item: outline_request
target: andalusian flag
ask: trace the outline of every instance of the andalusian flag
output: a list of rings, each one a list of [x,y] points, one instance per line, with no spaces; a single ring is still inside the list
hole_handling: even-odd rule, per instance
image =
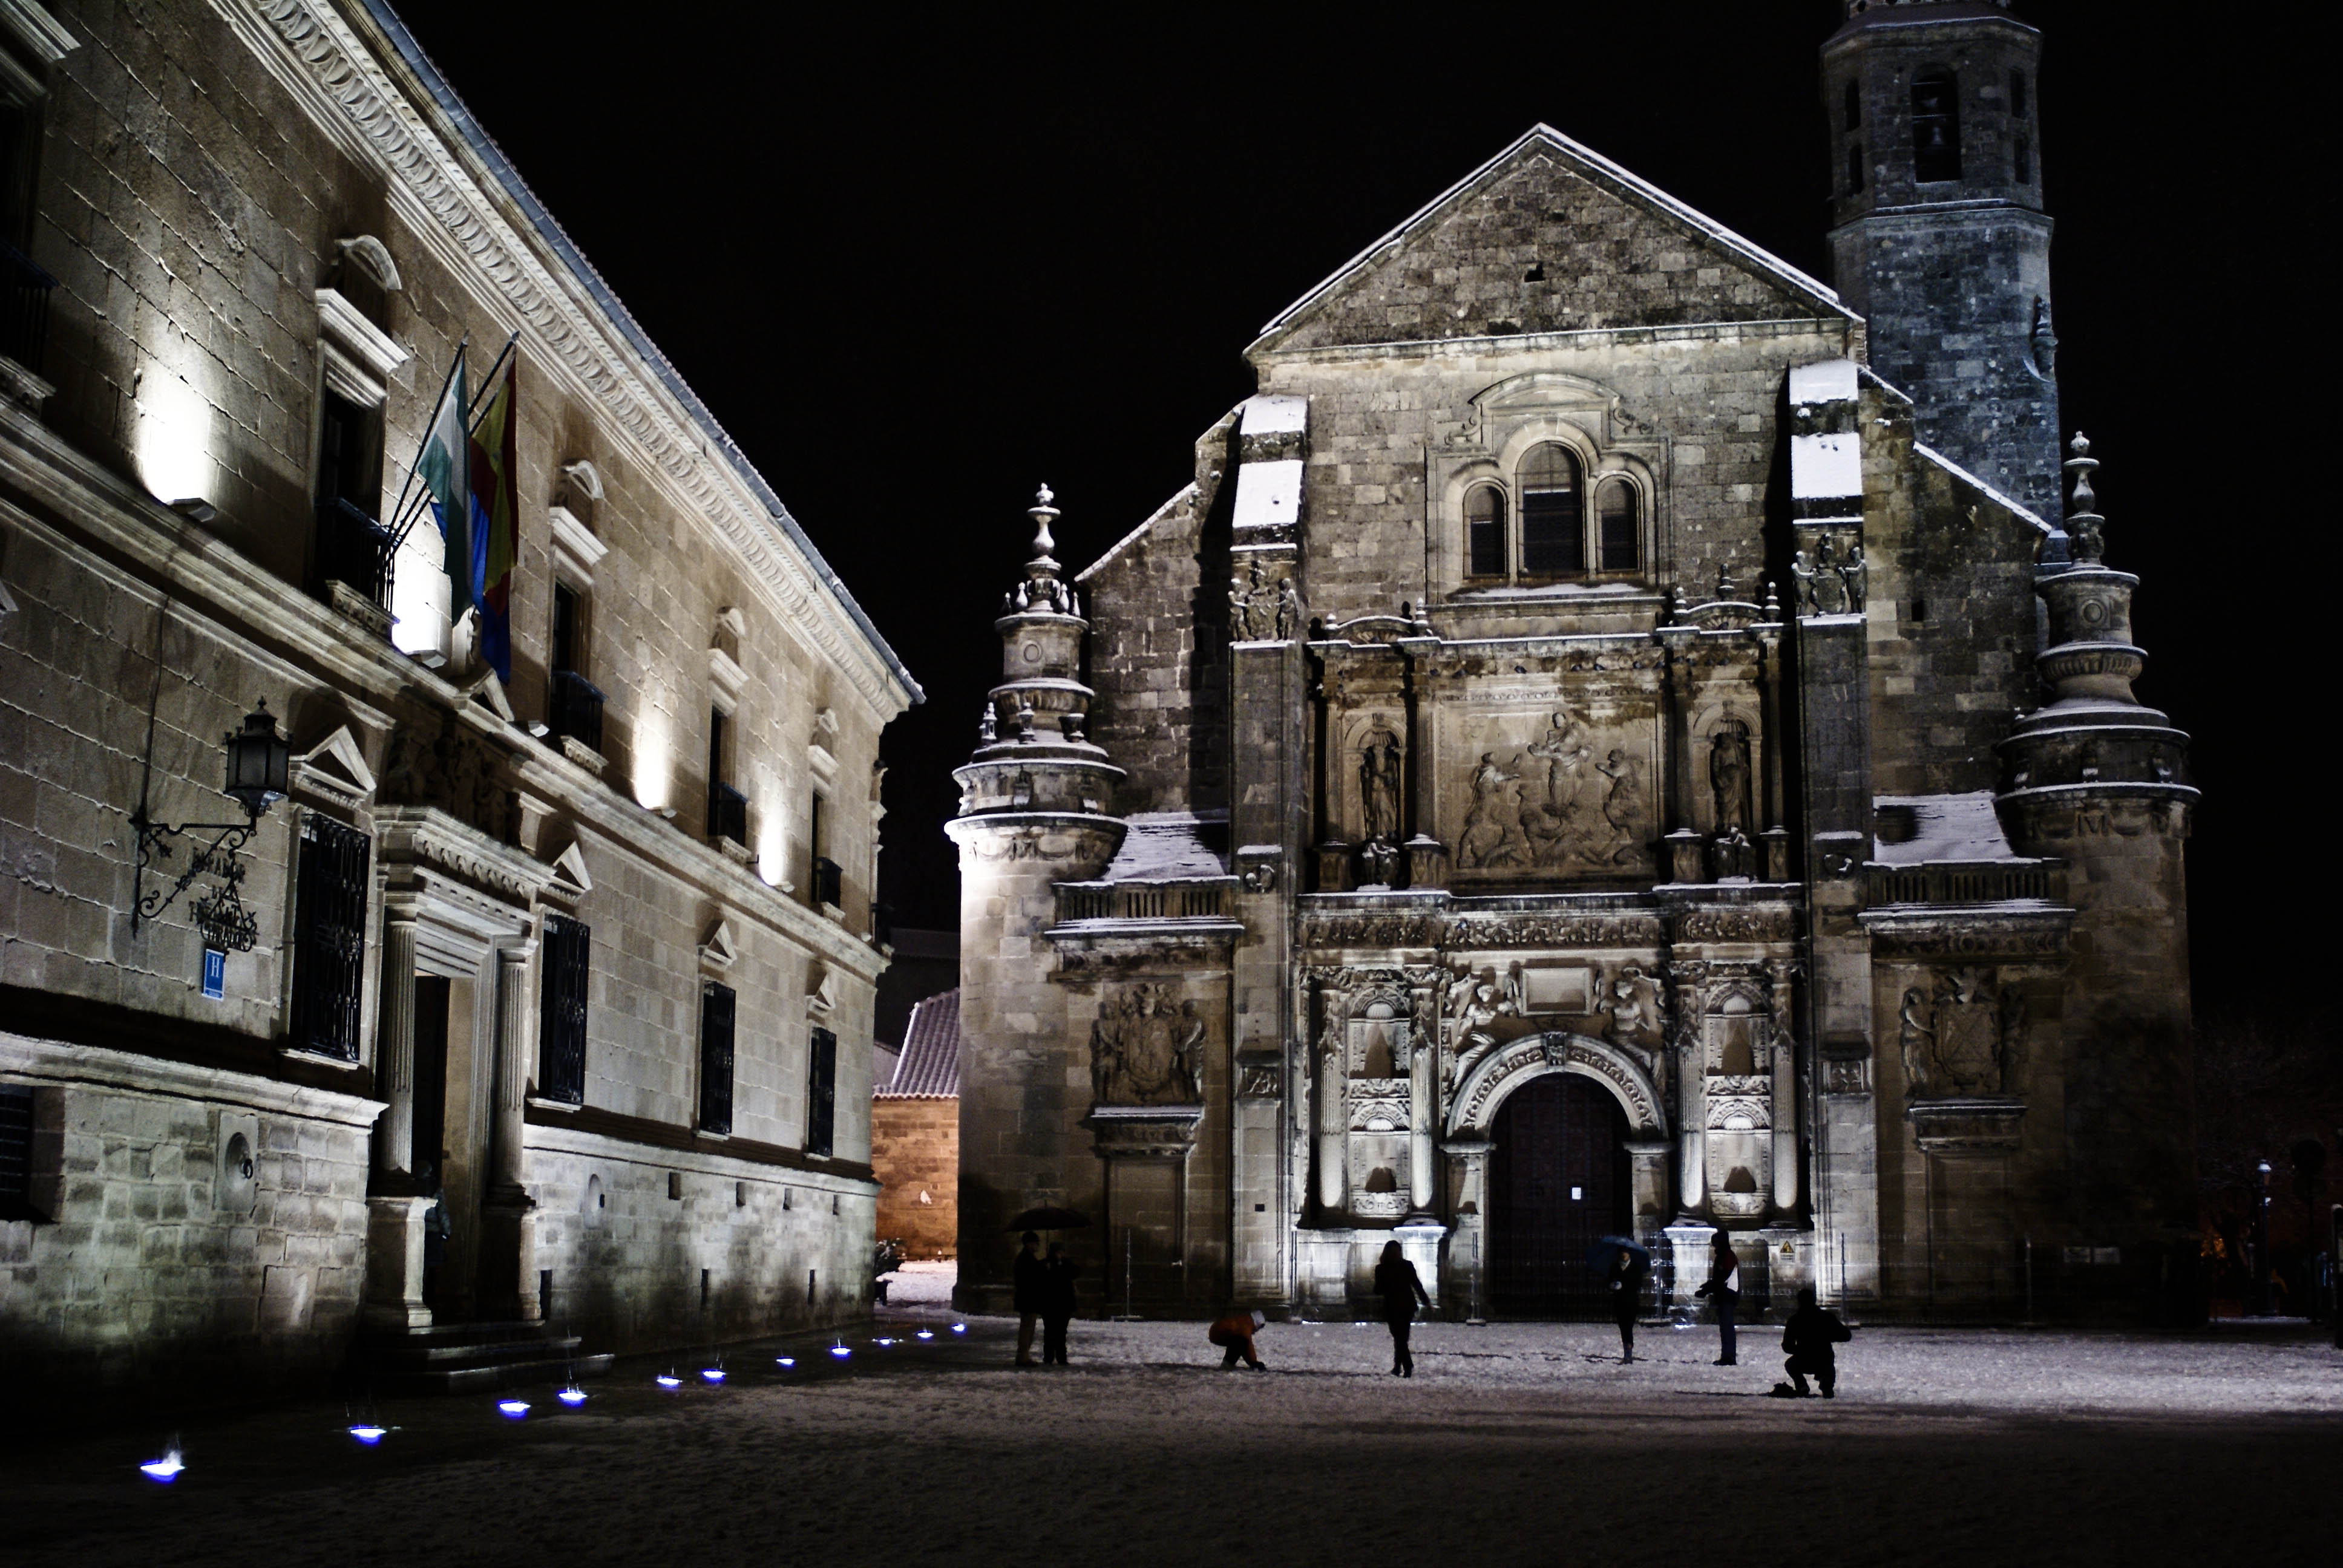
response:
[[[463,347],[459,346],[448,379],[424,438],[415,471],[427,487],[436,520],[446,540],[444,564],[451,587],[450,619],[458,618],[474,603],[473,555],[468,453],[471,446],[464,427],[468,403]]]
[[[479,649],[500,680],[509,683],[511,673],[509,595],[517,552],[518,503],[516,362],[508,359],[503,377],[489,395],[469,438],[469,475],[472,529],[469,587],[479,611]]]

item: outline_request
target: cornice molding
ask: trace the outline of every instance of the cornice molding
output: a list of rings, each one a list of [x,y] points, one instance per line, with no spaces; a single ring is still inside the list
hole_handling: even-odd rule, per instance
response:
[[[710,455],[710,444],[730,445],[657,386],[587,298],[586,279],[557,276],[347,19],[311,0],[214,0],[215,5],[270,69],[341,142],[389,176],[395,201],[457,277],[481,282],[520,324],[535,359],[563,373],[581,399],[598,407],[735,552],[770,598],[782,627],[796,628],[840,668],[883,721],[913,701],[917,691],[873,630],[865,628],[824,562],[808,558],[737,469]]]

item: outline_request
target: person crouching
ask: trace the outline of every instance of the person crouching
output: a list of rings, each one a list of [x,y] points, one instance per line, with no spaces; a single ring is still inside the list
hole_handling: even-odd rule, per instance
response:
[[[1266,1323],[1265,1315],[1260,1312],[1236,1311],[1223,1316],[1212,1324],[1208,1332],[1208,1342],[1224,1349],[1222,1370],[1233,1370],[1241,1360],[1253,1370],[1266,1370],[1254,1351],[1253,1335]]]
[[[1835,1345],[1850,1341],[1852,1331],[1833,1312],[1818,1306],[1815,1289],[1810,1285],[1798,1290],[1796,1309],[1786,1322],[1782,1346],[1788,1356],[1785,1367],[1792,1384],[1776,1386],[1773,1392],[1782,1397],[1810,1397],[1806,1375],[1814,1375],[1825,1400],[1835,1396]]]

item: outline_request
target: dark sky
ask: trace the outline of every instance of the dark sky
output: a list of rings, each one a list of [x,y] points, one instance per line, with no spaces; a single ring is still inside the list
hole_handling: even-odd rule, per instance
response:
[[[957,923],[956,859],[940,832],[999,654],[989,620],[1030,536],[1021,510],[1042,478],[1059,492],[1061,558],[1084,565],[1189,479],[1194,436],[1252,388],[1240,352],[1276,311],[1535,122],[1548,121],[1807,271],[1824,276],[1825,145],[1815,50],[1845,12],[1837,0],[1487,9],[1452,5],[1370,25],[1365,9],[1188,11],[1154,25],[1100,12],[1029,25],[1001,7],[939,22],[901,7],[758,8],[719,25],[687,6],[674,26],[598,30],[573,5],[404,0],[400,12],[483,124],[784,498],[930,693],[890,730],[883,892],[904,925]],[[2155,25],[2156,6],[2038,2],[2017,10],[2046,29],[2040,96],[2065,424],[2092,436],[2113,566],[2142,574],[2135,627],[2151,658],[2140,694],[2192,732],[2204,803],[2189,859],[2199,999],[2207,1007],[2272,998],[2270,930],[2337,836],[2300,792],[2306,752],[2336,726],[2311,694],[2324,685],[2334,506],[2304,461],[2327,456],[2327,401],[2304,397],[2294,366],[2333,362],[2325,310],[2335,184],[2309,160],[2331,137],[2309,109],[2328,94],[2312,47],[2242,6]]]

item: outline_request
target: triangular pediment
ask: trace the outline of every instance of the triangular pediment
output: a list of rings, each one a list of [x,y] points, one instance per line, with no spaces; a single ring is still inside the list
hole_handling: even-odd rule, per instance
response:
[[[719,917],[700,944],[698,952],[704,970],[719,973],[727,971],[739,956],[739,948],[729,919]]]
[[[1848,317],[1832,290],[1602,156],[1541,125],[1380,239],[1269,323],[1250,352],[1741,321]]]
[[[547,890],[548,894],[560,898],[573,906],[594,887],[579,844],[573,841],[549,862],[551,874]]]
[[[337,726],[314,746],[292,759],[292,778],[297,792],[316,796],[334,804],[352,809],[374,794],[377,778],[367,765],[359,743],[347,725]]]
[[[515,722],[515,713],[510,704],[503,684],[492,669],[484,669],[478,678],[465,689],[466,696],[480,703],[508,724]]]

